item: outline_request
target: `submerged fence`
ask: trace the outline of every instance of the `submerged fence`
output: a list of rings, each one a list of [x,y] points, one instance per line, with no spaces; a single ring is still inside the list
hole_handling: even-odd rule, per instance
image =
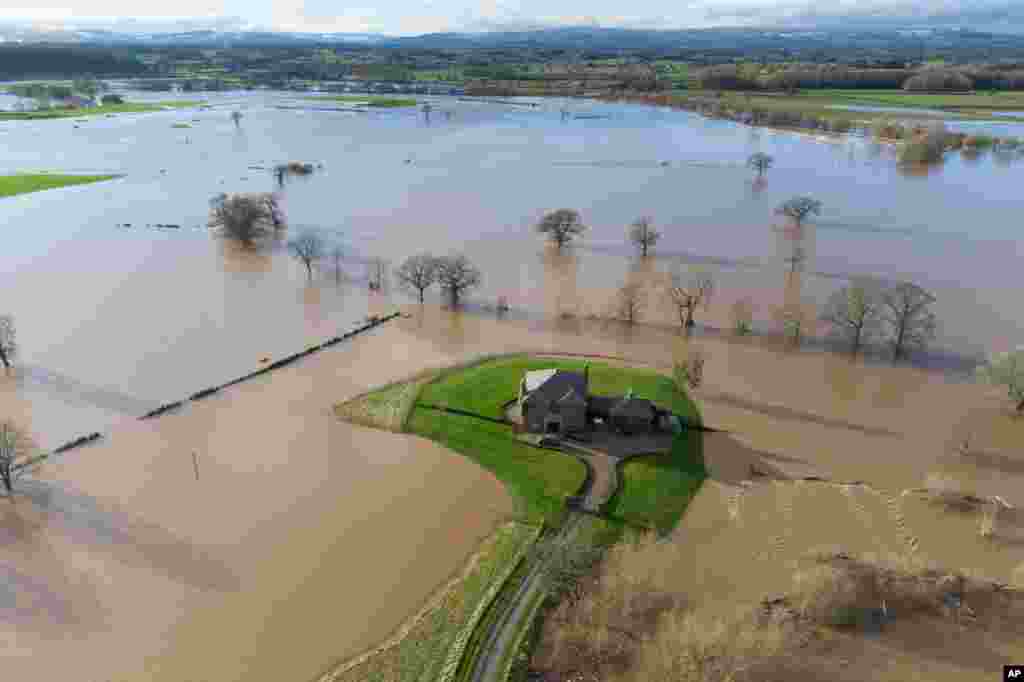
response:
[[[175,410],[190,402],[198,401],[216,394],[221,390],[291,364],[302,358],[331,347],[377,327],[400,316],[401,312],[397,311],[382,317],[370,317],[366,323],[340,335],[332,337],[323,342],[270,363],[254,371],[220,385],[200,390],[183,399],[162,405],[139,417],[140,420],[155,418]],[[40,463],[52,454],[60,454],[93,442],[101,438],[102,434],[96,432],[77,438],[62,445],[48,453],[41,454],[17,465],[15,470],[23,470]]]

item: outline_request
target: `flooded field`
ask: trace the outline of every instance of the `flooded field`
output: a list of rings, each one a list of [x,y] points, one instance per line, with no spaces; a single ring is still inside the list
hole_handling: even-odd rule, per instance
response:
[[[302,110],[299,97],[258,93],[209,97],[213,108],[82,120],[0,123],[4,172],[39,170],[124,173],[117,181],[15,197],[0,202],[6,241],[0,260],[3,311],[15,315],[22,352],[18,369],[0,376],[0,407],[47,448],[96,430],[105,440],[56,458],[28,480],[0,518],[0,633],[18,678],[303,680],[383,639],[443,582],[512,506],[496,482],[467,461],[430,443],[347,426],[333,418],[331,406],[372,386],[482,353],[521,350],[602,354],[665,369],[697,346],[707,355],[706,385],[697,396],[706,422],[729,432],[705,448],[716,473],[684,524],[709,545],[691,565],[713,565],[743,551],[757,554],[769,589],[772,563],[831,534],[815,520],[829,518],[860,546],[899,550],[913,537],[939,560],[969,552],[978,569],[1002,577],[1024,558],[1020,543],[980,545],[969,520],[951,541],[931,508],[907,499],[895,523],[891,501],[937,472],[1024,506],[1024,420],[1013,420],[1000,392],[963,380],[975,355],[1017,344],[1024,331],[1019,295],[1020,242],[1016,224],[1018,167],[955,159],[923,178],[901,173],[888,150],[859,139],[824,142],[644,107],[573,102],[587,117],[562,122],[556,101],[530,109],[438,99],[431,120],[415,110],[336,112]],[[749,296],[759,331],[777,330],[779,308],[798,304],[811,313],[854,274],[913,279],[935,290],[941,327],[935,353],[909,367],[812,350],[791,351],[766,335],[737,340],[727,335],[733,301]],[[421,249],[465,252],[483,271],[484,283],[464,315],[412,307],[408,318],[152,422],[134,419],[156,406],[251,371],[264,359],[285,356],[408,300],[399,292],[367,293],[370,259],[396,262]],[[292,159],[324,166],[281,189],[290,235],[309,226],[345,246],[345,279],[319,272],[310,280],[280,242],[261,252],[239,249],[205,229],[209,199],[218,192],[273,190],[272,166]],[[715,272],[718,288],[692,339],[683,336],[663,293],[672,270],[698,265]],[[591,229],[579,245],[559,255],[543,245],[532,226],[544,211],[564,206],[579,208]],[[798,240],[809,256],[799,269],[790,265],[794,245],[772,210],[793,194],[810,194],[825,202],[822,218]],[[787,478],[808,475],[863,482],[871,489],[779,481],[766,484],[732,507],[752,461]],[[617,288],[630,280],[649,296],[637,328],[585,318],[607,315]],[[645,213],[665,232],[653,259],[638,264],[625,242],[626,225]],[[776,155],[766,184],[754,184],[744,161],[757,149]],[[501,295],[514,307],[507,320],[482,310]],[[968,435],[979,456],[959,458],[954,450]],[[725,572],[717,589],[743,581]],[[245,115],[237,129],[228,115],[237,108]]]
[[[429,442],[347,425],[334,418],[331,403],[445,358],[409,339],[398,347],[371,333],[343,351],[330,351],[192,406],[184,413],[115,428],[103,443],[70,452],[21,485],[14,499],[0,508],[0,629],[5,671],[15,679],[139,680],[311,680],[335,661],[355,654],[383,640],[453,573],[512,506],[498,482],[472,463]],[[366,363],[370,356],[382,353],[381,363]]]
[[[6,151],[0,171],[47,170],[124,173],[122,180],[5,199],[0,214],[9,235],[0,262],[6,312],[16,316],[28,377],[3,383],[3,400],[28,401],[43,416],[64,411],[42,403],[81,398],[100,411],[129,415],[252,369],[261,357],[286,354],[366,315],[367,260],[380,257],[392,264],[420,249],[465,251],[484,271],[483,302],[505,296],[513,306],[543,313],[556,307],[585,315],[606,313],[613,290],[636,268],[625,240],[626,225],[640,215],[651,215],[664,235],[646,269],[662,273],[700,263],[718,274],[717,314],[706,321],[727,327],[730,303],[750,295],[759,326],[776,328],[776,308],[795,299],[812,308],[854,273],[915,280],[935,290],[941,327],[937,348],[972,356],[1010,343],[1024,332],[1016,278],[1021,256],[1013,216],[1017,170],[985,158],[972,163],[955,158],[926,178],[902,175],[889,152],[861,139],[823,143],[795,134],[760,131],[680,112],[628,105],[576,102],[570,105],[596,118],[561,120],[558,101],[531,108],[438,99],[431,119],[413,109],[353,113],[277,109],[306,104],[298,95],[250,93],[207,96],[210,108],[91,119],[1,123],[0,136]],[[344,245],[348,285],[325,273],[310,283],[281,243],[266,253],[240,251],[206,231],[208,200],[218,192],[273,190],[273,165],[289,160],[324,164],[313,176],[292,180],[282,192],[291,234],[311,226]],[[793,194],[812,194],[824,203],[824,213],[806,237],[799,287],[790,276],[793,243],[780,235],[774,207]],[[591,229],[566,261],[551,257],[531,227],[544,211],[561,205],[579,208]],[[765,184],[753,186],[744,160],[754,150],[766,150],[778,159]],[[38,436],[53,445],[78,433],[48,416]],[[653,291],[649,319],[672,321]],[[553,305],[553,281],[570,287]],[[245,115],[237,129],[228,114],[237,108]],[[67,391],[56,377],[75,382],[79,389]],[[192,129],[173,129],[174,122],[190,122]]]

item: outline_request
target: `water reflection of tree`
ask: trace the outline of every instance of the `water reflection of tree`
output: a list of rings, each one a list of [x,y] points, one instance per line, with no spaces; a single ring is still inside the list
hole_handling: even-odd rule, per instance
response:
[[[252,246],[247,246],[235,240],[222,238],[217,240],[222,270],[227,273],[240,274],[269,273],[272,269],[273,265],[273,248],[259,248]]]
[[[578,259],[575,250],[559,250],[546,245],[541,256],[544,273],[544,289],[545,309],[549,318],[556,320],[579,317],[581,312],[578,291]]]

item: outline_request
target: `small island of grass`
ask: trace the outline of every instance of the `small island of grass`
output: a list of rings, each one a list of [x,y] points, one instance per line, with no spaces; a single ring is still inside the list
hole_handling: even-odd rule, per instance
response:
[[[333,102],[355,104],[365,104],[366,106],[378,108],[390,108],[411,107],[417,105],[417,100],[413,98],[402,98],[366,95],[341,95],[337,96],[329,96],[313,97],[307,98],[308,101],[319,102]]]
[[[11,111],[0,112],[0,121],[31,120],[42,120],[100,116],[109,114],[142,113],[161,111],[169,109],[194,107],[200,104],[194,101],[162,101],[153,103],[136,103],[104,104],[90,107],[72,108],[57,107],[53,108],[19,112]]]
[[[21,173],[23,174],[6,175],[0,176],[0,198],[53,189],[61,187],[99,182],[114,179],[121,176],[115,175],[70,175],[43,173]]]

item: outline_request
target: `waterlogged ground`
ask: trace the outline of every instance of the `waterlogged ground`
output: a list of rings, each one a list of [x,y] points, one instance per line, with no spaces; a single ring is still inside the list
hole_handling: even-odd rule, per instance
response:
[[[367,313],[367,259],[381,257],[394,264],[416,250],[465,251],[486,274],[478,299],[492,302],[502,295],[514,306],[541,313],[606,314],[612,293],[636,267],[624,238],[626,225],[640,215],[650,214],[663,232],[652,274],[700,263],[718,274],[715,323],[727,327],[731,302],[750,296],[759,326],[774,328],[782,304],[818,305],[850,275],[869,273],[885,278],[911,278],[936,290],[941,323],[938,347],[972,355],[1011,344],[1024,333],[1024,318],[1017,300],[1020,246],[1016,226],[1016,168],[986,156],[973,162],[956,158],[923,178],[898,170],[891,151],[861,139],[818,141],[803,135],[751,129],[682,112],[646,107],[573,101],[568,105],[583,118],[561,119],[561,101],[543,101],[535,108],[436,99],[429,120],[417,109],[352,112],[312,111],[302,95],[244,93],[206,96],[206,108],[68,121],[0,122],[5,155],[0,172],[40,170],[126,175],[113,182],[3,199],[0,214],[7,235],[0,263],[5,312],[16,315],[27,376],[3,382],[0,401],[28,403],[40,439],[52,445],[79,434],[65,422],[44,416],[65,410],[44,404],[104,394],[117,400],[84,399],[93,410],[129,415],[253,369],[263,357],[284,355],[348,326]],[[291,181],[282,194],[290,230],[267,252],[252,254],[214,239],[205,228],[209,199],[218,192],[272,190],[272,165],[289,160],[324,164],[312,177]],[[288,257],[283,241],[307,226],[344,245],[347,285],[326,271],[309,282],[301,267]],[[577,207],[591,228],[577,250],[559,258],[543,248],[531,227],[546,209]],[[824,202],[824,214],[798,240],[780,230],[774,207],[793,194],[811,194]],[[755,184],[744,160],[759,149],[778,160],[765,182]],[[788,272],[796,240],[806,255],[798,287]],[[669,320],[658,292],[651,291],[648,318]],[[229,115],[236,109],[244,114],[237,128]],[[64,390],[70,380],[82,390]]]
[[[967,355],[1017,343],[1024,329],[1019,300],[1016,172],[992,159],[955,160],[927,176],[904,175],[884,147],[748,129],[679,112],[572,102],[587,118],[562,121],[555,101],[530,109],[439,100],[429,123],[417,111],[329,112],[274,108],[301,105],[300,97],[254,94],[211,97],[214,108],[86,120],[0,123],[7,172],[34,170],[126,174],[121,180],[3,199],[0,212],[7,240],[0,259],[4,311],[16,317],[23,359],[17,371],[0,376],[0,407],[48,448],[89,431],[105,431],[106,440],[52,460],[4,507],[0,528],[0,634],[6,667],[20,679],[309,680],[327,667],[384,639],[452,574],[511,505],[493,479],[436,445],[339,423],[330,406],[375,385],[487,352],[534,350],[608,355],[669,369],[695,345],[707,353],[707,385],[698,393],[705,420],[730,432],[704,449],[715,471],[683,524],[702,543],[687,543],[691,566],[756,553],[764,565],[841,530],[857,545],[909,546],[908,533],[937,558],[968,556],[979,571],[1003,578],[1024,556],[1019,541],[979,544],[970,519],[947,519],[911,500],[894,512],[888,500],[939,471],[978,491],[1024,505],[1024,421],[1011,419],[1002,393],[963,381]],[[607,313],[616,287],[631,280],[648,292],[644,321],[667,325],[675,320],[663,294],[672,268],[698,263],[716,272],[720,286],[700,325],[728,329],[732,301],[750,296],[758,328],[775,330],[782,305],[814,308],[851,273],[914,277],[939,295],[940,353],[903,368],[812,350],[798,353],[764,338],[737,340],[701,326],[689,343],[672,326],[627,328],[582,318]],[[439,253],[464,249],[485,273],[477,303],[508,297],[515,320],[426,309],[363,337],[151,423],[133,417],[348,329],[357,320],[407,300],[395,292],[367,295],[368,258],[398,259],[425,248]],[[218,191],[271,190],[273,164],[291,159],[325,164],[310,179],[293,181],[282,190],[291,232],[311,225],[346,245],[346,280],[324,271],[310,280],[279,243],[256,254],[211,237],[204,227],[208,199]],[[752,461],[786,476],[813,475],[866,483],[888,497],[782,482],[751,492],[747,518],[778,518],[749,536],[729,510]],[[558,255],[540,244],[531,226],[544,210],[562,206],[580,208],[591,229],[581,246]],[[795,193],[814,194],[826,207],[815,228],[798,235],[774,229],[773,207]],[[640,214],[652,214],[665,233],[655,259],[637,264],[624,244],[625,225]],[[743,160],[761,148],[778,159],[765,184],[753,185]],[[763,577],[726,573],[722,579],[756,591],[776,588],[767,569]],[[964,460],[951,454],[967,433],[983,455]],[[794,272],[787,260],[798,243],[810,257]],[[245,114],[237,129],[228,116],[236,107]]]
[[[127,425],[112,431],[102,444],[70,452],[24,483],[15,498],[0,505],[0,639],[5,671],[12,679],[155,680],[310,680],[334,662],[379,643],[453,573],[512,507],[498,482],[472,463],[430,442],[348,425],[332,415],[331,403],[415,370],[425,361],[443,362],[446,357],[414,338],[391,344],[386,333],[375,332],[338,351],[329,351],[161,419]]]

